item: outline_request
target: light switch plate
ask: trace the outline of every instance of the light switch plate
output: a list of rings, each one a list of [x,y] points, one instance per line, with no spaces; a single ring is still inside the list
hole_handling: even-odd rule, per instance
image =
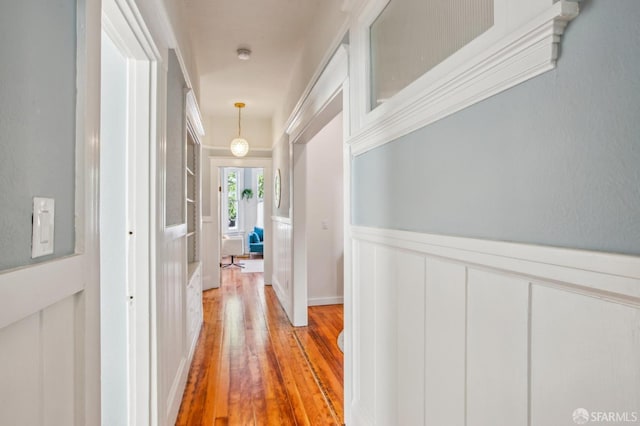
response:
[[[55,202],[53,198],[33,197],[33,219],[32,242],[32,258],[34,258],[54,253],[54,224]]]

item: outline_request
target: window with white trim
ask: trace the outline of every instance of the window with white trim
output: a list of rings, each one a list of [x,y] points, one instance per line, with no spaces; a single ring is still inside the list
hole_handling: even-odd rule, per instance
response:
[[[440,1],[406,0],[401,1],[391,0],[370,26],[370,48],[371,90],[370,109],[375,108],[415,80],[490,28],[494,21],[493,0],[454,0]]]
[[[224,233],[233,233],[241,231],[241,222],[242,216],[240,210],[240,189],[242,186],[244,173],[241,168],[223,168],[223,175],[223,219]]]
[[[399,0],[365,0],[350,30],[350,134],[347,142],[356,156],[401,137],[451,114],[554,68],[556,64],[561,37],[567,24],[579,14],[579,2],[567,0],[451,0],[447,1]]]

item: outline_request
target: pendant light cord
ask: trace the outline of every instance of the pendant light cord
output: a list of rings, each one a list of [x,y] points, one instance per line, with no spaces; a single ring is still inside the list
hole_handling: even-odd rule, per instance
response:
[[[242,137],[241,136],[241,107],[238,107],[238,138]]]

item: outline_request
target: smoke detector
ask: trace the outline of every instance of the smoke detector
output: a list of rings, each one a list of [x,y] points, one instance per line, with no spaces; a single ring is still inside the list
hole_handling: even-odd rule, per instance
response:
[[[251,55],[251,50],[250,50],[246,48],[238,48],[237,51],[238,58],[241,60],[249,60]]]

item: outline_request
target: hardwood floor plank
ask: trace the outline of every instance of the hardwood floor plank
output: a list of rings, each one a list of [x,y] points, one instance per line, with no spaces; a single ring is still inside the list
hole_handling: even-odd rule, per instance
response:
[[[311,307],[309,313],[309,327],[295,328],[291,326],[271,287],[264,286],[261,273],[241,273],[236,267],[223,270],[221,288],[203,292],[204,320],[176,425],[184,426],[203,425],[311,425],[341,425],[343,421],[343,384],[342,353],[337,349],[336,338],[342,327],[342,306]]]
[[[324,393],[328,403],[340,425],[344,421],[343,398],[343,355],[337,345],[337,338],[342,328],[342,305],[309,307],[309,326],[294,329],[299,343],[313,370],[319,386]]]

